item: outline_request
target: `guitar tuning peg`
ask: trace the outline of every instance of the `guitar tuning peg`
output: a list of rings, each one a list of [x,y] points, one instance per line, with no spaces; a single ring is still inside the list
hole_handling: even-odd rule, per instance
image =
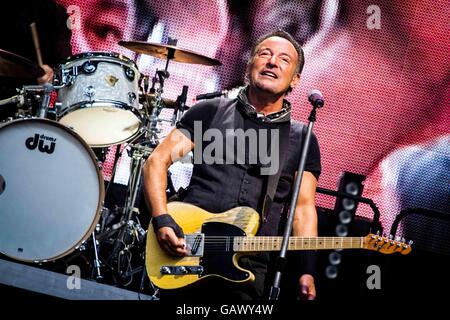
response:
[[[409,246],[412,246],[413,242],[413,240],[409,240],[408,243]]]
[[[405,243],[406,239],[402,237],[401,240],[402,243]]]
[[[400,235],[399,237],[398,235],[396,238],[395,236],[395,241],[399,242],[401,239]]]
[[[392,240],[394,237],[391,233],[389,236],[389,240]]]
[[[376,233],[377,237],[378,236],[380,235],[380,231],[378,230]]]

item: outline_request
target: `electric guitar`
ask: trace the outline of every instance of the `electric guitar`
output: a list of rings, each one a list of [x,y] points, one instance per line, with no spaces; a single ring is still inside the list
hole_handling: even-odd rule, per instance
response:
[[[168,212],[184,231],[188,254],[184,257],[174,257],[167,254],[160,248],[154,232],[147,232],[146,255],[146,267],[148,275],[153,284],[162,289],[174,289],[181,288],[210,277],[220,277],[226,280],[238,283],[243,283],[254,280],[255,276],[251,272],[240,267],[238,261],[240,255],[264,251],[277,251],[281,250],[282,236],[254,236],[259,228],[260,220],[259,214],[250,207],[237,207],[220,214],[210,213],[196,206],[180,202],[170,202],[168,206]],[[402,254],[408,254],[411,250],[411,246],[403,242],[395,241],[378,235],[370,234],[364,237],[290,237],[288,250],[356,249],[364,249],[376,251],[386,254],[398,252]]]

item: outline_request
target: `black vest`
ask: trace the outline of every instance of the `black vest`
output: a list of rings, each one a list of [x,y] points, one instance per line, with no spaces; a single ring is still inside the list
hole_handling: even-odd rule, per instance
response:
[[[201,156],[209,144],[204,142],[200,144],[195,141],[194,158],[195,163],[190,184],[183,196],[183,201],[193,204],[213,213],[219,213],[238,206],[249,206],[261,213],[267,176],[261,176],[261,163],[225,164],[227,156],[233,155],[233,150],[224,150],[223,155],[224,163],[197,163]],[[282,126],[290,126],[289,122],[273,124],[267,124],[256,120],[244,119],[245,115],[239,108],[237,99],[221,99],[210,102],[219,104],[217,111],[209,127],[217,129],[225,139],[227,130],[244,129],[244,122],[253,121],[251,127],[269,130],[267,136],[270,137],[270,130]],[[276,199],[269,213],[262,219],[263,223],[258,233],[260,235],[278,235],[278,226],[286,199]],[[283,175],[289,175],[292,179],[298,163],[292,164],[293,157],[286,156],[286,160],[291,162],[283,166]],[[295,126],[290,135],[290,141],[295,137],[301,136],[301,129],[303,125],[297,122],[292,122]],[[289,154],[295,153],[291,142]],[[291,187],[284,182],[284,189]],[[246,161],[250,155],[246,152]],[[284,197],[289,193],[284,190]],[[223,145],[227,145],[224,140]]]

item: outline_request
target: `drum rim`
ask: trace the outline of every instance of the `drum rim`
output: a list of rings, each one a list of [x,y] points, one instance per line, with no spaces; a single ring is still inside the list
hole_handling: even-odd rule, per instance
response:
[[[99,184],[99,199],[93,221],[92,222],[89,228],[83,236],[74,246],[58,255],[50,258],[39,260],[35,260],[23,259],[12,256],[0,251],[4,255],[15,260],[31,263],[39,263],[52,262],[70,254],[75,250],[92,235],[101,217],[101,211],[103,207],[105,194],[104,179],[101,171],[98,166],[98,161],[92,149],[76,132],[60,123],[49,119],[41,118],[24,118],[22,119],[17,119],[7,122],[3,125],[0,125],[0,129],[4,128],[14,123],[33,121],[56,125],[58,127],[69,133],[83,145],[88,152],[89,155],[94,164]]]
[[[122,102],[118,102],[117,100],[101,99],[97,99],[95,100],[78,102],[67,107],[63,111],[58,114],[58,121],[62,119],[65,116],[74,111],[84,108],[90,108],[95,107],[99,104],[109,104],[114,107],[128,111],[130,111],[142,122],[144,119],[139,110],[139,109],[133,106]]]
[[[125,63],[133,65],[138,71],[140,71],[139,70],[134,60],[133,60],[122,54],[116,52],[96,51],[86,51],[88,52],[77,53],[79,54],[72,55],[64,59],[60,64],[60,65],[64,65],[70,62],[74,62],[74,61],[86,58],[101,58],[101,57],[118,59],[119,60]]]

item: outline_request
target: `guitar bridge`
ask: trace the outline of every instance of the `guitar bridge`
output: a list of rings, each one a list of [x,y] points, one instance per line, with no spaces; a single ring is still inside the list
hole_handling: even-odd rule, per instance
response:
[[[202,257],[204,253],[204,234],[202,233],[195,233],[193,234],[189,234],[184,237],[187,247],[187,256],[198,257]]]
[[[201,266],[162,266],[160,269],[160,273],[164,275],[183,275],[194,274],[201,275],[203,272],[203,267]]]

